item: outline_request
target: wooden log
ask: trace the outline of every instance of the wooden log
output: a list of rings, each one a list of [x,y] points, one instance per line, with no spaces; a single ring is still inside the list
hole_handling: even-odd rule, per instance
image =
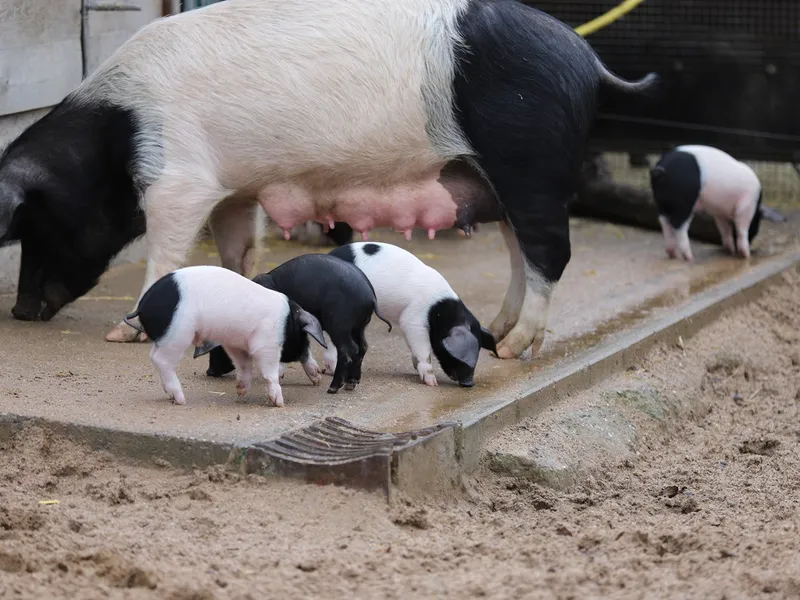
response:
[[[569,212],[573,216],[590,218],[657,231],[661,231],[657,209],[649,189],[644,189],[621,183],[615,182],[606,161],[602,155],[596,154],[587,158],[583,165],[577,194],[569,206]],[[689,230],[689,237],[698,241],[721,245],[721,237],[712,218],[699,212],[694,218]]]

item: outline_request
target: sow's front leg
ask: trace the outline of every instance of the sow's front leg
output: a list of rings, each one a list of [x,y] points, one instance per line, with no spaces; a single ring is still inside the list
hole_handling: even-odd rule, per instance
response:
[[[42,310],[43,299],[42,292],[42,270],[38,254],[31,242],[23,239],[21,246],[21,260],[16,303],[12,309],[12,314],[16,320],[32,321],[38,318]]]
[[[201,178],[184,175],[176,175],[150,186],[145,194],[148,257],[144,283],[136,303],[137,307],[143,295],[158,279],[179,268],[185,263],[197,235],[209,216],[216,202],[225,196],[225,191],[220,185],[213,185]],[[146,340],[145,336],[122,321],[107,333],[105,339],[110,342],[126,343]]]

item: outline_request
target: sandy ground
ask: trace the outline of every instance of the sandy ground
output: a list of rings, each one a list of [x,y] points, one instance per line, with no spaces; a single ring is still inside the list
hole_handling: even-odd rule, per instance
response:
[[[167,466],[131,467],[32,429],[0,448],[0,597],[71,598],[391,598],[408,597],[575,598],[606,597],[787,598],[800,596],[800,425],[800,276],[793,274],[758,302],[732,312],[684,345],[657,347],[633,373],[622,374],[603,385],[628,385],[632,375],[696,407],[669,427],[642,419],[633,456],[610,462],[575,489],[559,491],[485,469],[464,482],[463,497],[420,503],[398,501],[391,507],[380,497],[347,490],[244,477],[214,469],[188,474],[175,472]],[[60,504],[39,504],[56,498]]]

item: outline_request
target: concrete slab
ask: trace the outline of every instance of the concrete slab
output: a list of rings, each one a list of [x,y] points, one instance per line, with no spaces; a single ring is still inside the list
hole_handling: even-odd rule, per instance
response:
[[[103,332],[131,307],[143,277],[143,263],[122,264],[109,271],[95,290],[48,323],[21,323],[9,317],[14,295],[10,285],[0,289],[0,331],[5,366],[0,374],[0,412],[121,431],[242,445],[270,440],[328,417],[339,417],[370,431],[397,432],[429,427],[445,421],[469,420],[502,406],[552,377],[552,369],[578,352],[600,344],[604,337],[673,306],[712,284],[744,274],[787,250],[775,244],[749,263],[723,256],[717,248],[693,244],[698,261],[693,267],[665,259],[659,235],[610,225],[575,220],[573,224],[573,259],[555,296],[549,336],[541,357],[533,361],[501,361],[485,353],[480,360],[474,389],[462,389],[451,383],[437,367],[440,388],[422,386],[412,368],[410,355],[398,330],[388,334],[384,324],[374,321],[367,332],[371,348],[365,360],[363,382],[354,392],[325,393],[326,385],[312,387],[298,365],[288,368],[284,385],[285,409],[267,407],[262,386],[255,386],[246,400],[236,398],[232,376],[219,380],[205,377],[206,361],[186,357],[178,370],[187,395],[187,406],[170,405],[149,360],[149,344],[110,344],[103,341]],[[402,245],[442,272],[483,323],[493,317],[501,301],[510,275],[506,250],[496,227],[485,227],[469,241],[454,235],[435,240],[419,239],[409,243],[391,232],[377,232],[372,238]],[[266,270],[296,254],[320,250],[276,240],[260,255],[260,270]],[[209,244],[199,245],[192,262],[217,263],[217,257]]]

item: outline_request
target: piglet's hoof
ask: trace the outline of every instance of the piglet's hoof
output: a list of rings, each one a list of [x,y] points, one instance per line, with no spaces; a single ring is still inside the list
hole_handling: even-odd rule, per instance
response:
[[[267,390],[267,396],[270,402],[273,406],[280,407],[284,407],[284,400],[281,387],[275,383],[268,381]]]
[[[436,377],[432,372],[427,372],[423,377],[423,382],[428,386],[434,387],[438,387],[438,383]]]
[[[246,395],[248,391],[248,387],[244,384],[242,383],[238,383],[236,387],[237,395],[237,396],[242,397]]]
[[[316,362],[310,361],[308,363],[303,365],[304,370],[307,376],[313,385],[319,385],[321,381],[321,371],[319,367]]]
[[[106,341],[120,343],[143,342],[147,340],[147,336],[143,333],[136,330],[123,322],[120,322],[111,330],[105,336]]]
[[[185,405],[186,403],[185,398],[172,398],[172,403],[176,405]]]

